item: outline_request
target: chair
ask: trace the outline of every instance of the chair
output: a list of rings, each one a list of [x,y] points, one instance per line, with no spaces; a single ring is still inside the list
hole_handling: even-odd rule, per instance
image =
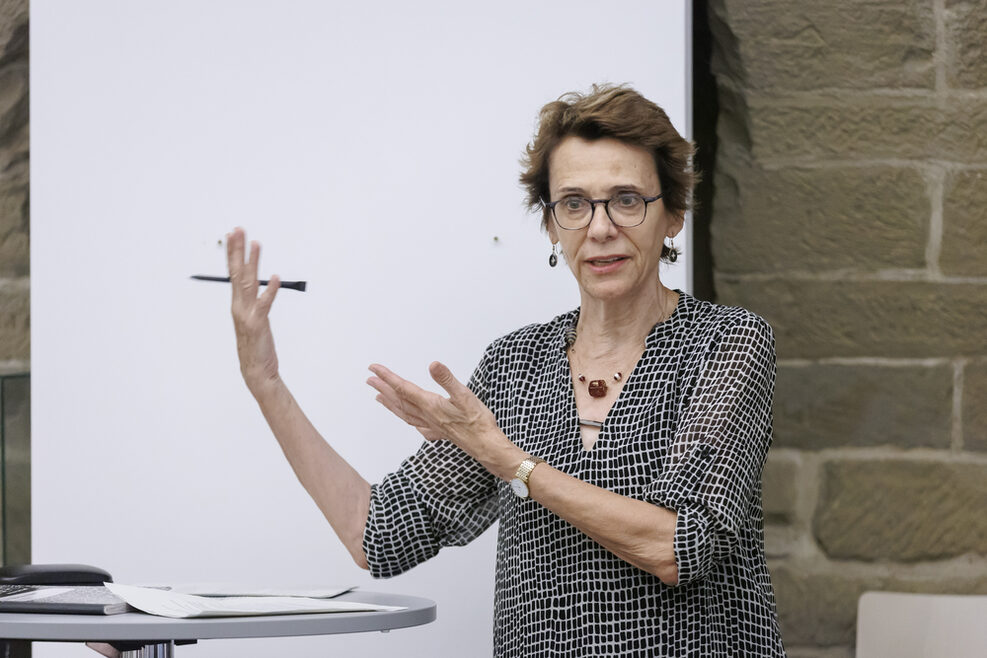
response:
[[[987,658],[987,596],[918,594],[885,592],[865,592],[859,600],[857,623],[856,658]]]

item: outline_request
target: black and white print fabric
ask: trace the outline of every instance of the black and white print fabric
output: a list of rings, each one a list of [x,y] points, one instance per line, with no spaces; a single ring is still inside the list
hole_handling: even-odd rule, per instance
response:
[[[747,310],[702,302],[682,292],[674,315],[650,331],[643,356],[626,381],[591,451],[583,450],[564,336],[579,316],[576,310],[544,324],[527,326],[490,344],[470,382],[471,388],[495,414],[500,427],[515,444],[571,476],[622,495],[651,502],[678,512],[674,544],[680,584],[673,587],[620,559],[535,501],[516,498],[510,488],[450,442],[427,442],[395,472],[374,487],[363,545],[374,577],[394,576],[434,556],[444,546],[465,545],[499,520],[493,645],[497,656],[784,656],[764,553],[760,475],[771,438],[771,406],[775,373],[774,338],[769,324]]]

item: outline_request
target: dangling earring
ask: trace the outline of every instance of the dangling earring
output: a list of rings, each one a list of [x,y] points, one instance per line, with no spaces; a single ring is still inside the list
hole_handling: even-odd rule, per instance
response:
[[[678,257],[678,253],[674,246],[674,240],[670,238],[668,248],[668,255],[667,257],[669,262],[674,263],[676,262]]]
[[[557,244],[552,244],[552,252],[549,258],[549,263],[550,267],[556,267],[558,260],[557,252],[558,246]]]

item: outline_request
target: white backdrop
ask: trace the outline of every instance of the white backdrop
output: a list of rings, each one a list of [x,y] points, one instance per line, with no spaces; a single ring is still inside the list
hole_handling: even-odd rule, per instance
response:
[[[618,0],[605,4],[568,1],[467,3],[459,1],[332,3],[315,0],[173,0],[156,2],[37,0],[32,1],[32,243],[33,561],[103,565],[120,582],[227,580],[281,584],[344,584],[426,596],[439,602],[437,623],[386,635],[246,641],[209,641],[179,650],[185,656],[268,655],[479,655],[490,654],[495,530],[396,579],[377,583],[354,566],[296,480],[238,375],[226,285],[189,281],[193,273],[225,274],[223,235],[237,224],[265,245],[260,271],[309,281],[309,292],[281,291],[272,314],[283,375],[318,428],[372,482],[415,449],[418,436],[377,406],[365,381],[368,363],[379,361],[423,383],[430,360],[444,360],[465,380],[488,341],[523,324],[548,319],[579,301],[567,268],[548,269],[549,241],[523,207],[517,166],[541,105],[568,90],[586,90],[594,81],[628,82],[664,106],[679,129],[687,132],[689,3]],[[688,290],[688,259],[662,274],[668,284]],[[80,647],[38,644],[36,656],[80,655]]]

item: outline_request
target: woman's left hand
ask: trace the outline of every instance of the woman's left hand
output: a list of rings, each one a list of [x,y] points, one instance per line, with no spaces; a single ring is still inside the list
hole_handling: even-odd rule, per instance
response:
[[[513,461],[516,457],[519,464],[525,454],[510,442],[497,425],[494,415],[476,396],[472,391],[458,380],[446,366],[434,361],[429,368],[430,376],[449,394],[448,398],[426,390],[397,375],[382,365],[375,364],[369,367],[375,376],[368,379],[367,383],[379,392],[376,400],[405,422],[414,427],[428,440],[449,440],[476,459],[495,475],[509,478],[517,466]]]

